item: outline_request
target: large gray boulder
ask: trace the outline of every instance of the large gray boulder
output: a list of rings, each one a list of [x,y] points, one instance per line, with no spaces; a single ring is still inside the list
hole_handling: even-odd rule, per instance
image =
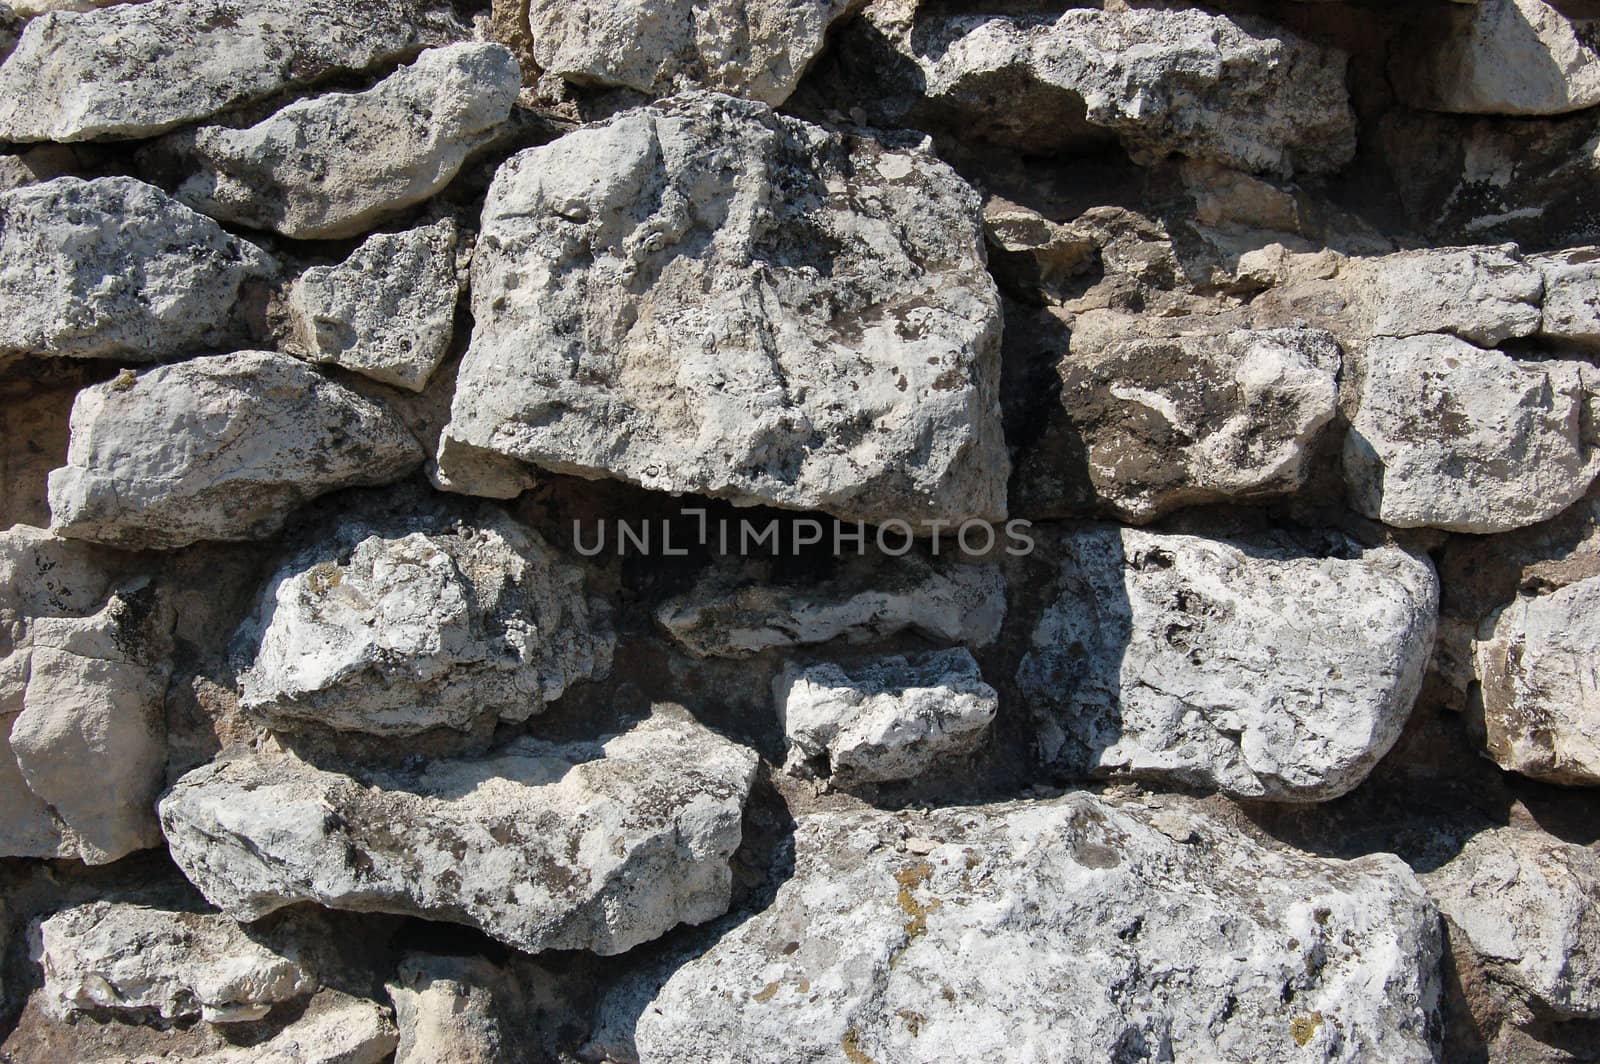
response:
[[[909,817],[874,811],[807,815],[796,826],[794,868],[768,907],[727,930],[703,951],[673,958],[661,986],[644,973],[625,981],[603,1000],[597,1049],[638,1062],[952,1061],[1035,1060],[1057,1062],[1181,1059],[1228,1061],[1431,1062],[1438,1003],[1439,920],[1413,873],[1390,854],[1336,862],[1263,847],[1179,801],[1158,810],[1077,793],[1057,800],[950,809]],[[924,857],[903,850],[908,831],[932,845]]]
[[[841,33],[839,73],[871,120],[891,128],[936,123],[969,137],[1043,153],[1097,141],[1116,140],[1139,162],[1152,163],[1174,154],[1246,170],[1281,174],[1338,170],[1355,154],[1356,129],[1345,81],[1347,56],[1257,19],[1211,14],[1200,10],[1124,5],[1071,8],[1057,15],[950,12],[948,7],[880,0]]]
[[[396,481],[423,461],[418,443],[397,416],[286,354],[250,351],[193,360],[120,377],[80,392],[73,406],[67,464],[49,474],[52,529],[59,535],[133,548],[174,548],[202,540],[248,540],[273,535],[296,506],[331,490]]]
[[[1482,706],[1484,738],[1489,755],[1505,769],[1559,784],[1600,786],[1600,688],[1595,681],[1595,663],[1600,653],[1600,577],[1591,577],[1544,595],[1519,597],[1487,621],[1472,650]]]
[[[1563,1018],[1600,1018],[1600,912],[1594,901],[1600,894],[1600,853],[1591,847],[1565,843],[1540,831],[1506,827],[1484,830],[1467,841],[1457,856],[1422,877],[1430,895],[1497,975]]]
[[[0,193],[0,306],[0,356],[14,354],[155,361],[210,349],[240,337],[243,325],[240,309],[241,288],[249,281],[272,277],[277,268],[273,258],[148,184],[124,176],[86,180],[63,177]]]
[[[1600,454],[1586,408],[1600,388],[1600,371],[1583,362],[1556,360],[1522,362],[1498,351],[1487,351],[1450,336],[1429,334],[1400,339],[1376,339],[1364,346],[1356,409],[1344,450],[1344,466],[1352,504],[1360,513],[1397,527],[1429,527],[1480,534],[1503,532],[1551,519],[1581,498],[1600,472]]]
[[[602,742],[551,743],[524,737],[482,759],[433,761],[418,772],[370,773],[359,780],[285,756],[247,755],[201,767],[181,778],[160,804],[161,823],[175,862],[209,900],[235,919],[248,921],[301,901],[336,909],[385,912],[473,926],[520,950],[584,949],[611,956],[658,937],[680,923],[702,923],[726,912],[732,889],[731,857],[740,843],[742,808],[755,778],[757,755],[687,720],[659,715]]]
[[[652,489],[827,512],[852,520],[925,522],[1003,517],[1008,460],[998,418],[1000,303],[986,270],[977,194],[932,155],[832,133],[730,96],[695,94],[629,112],[516,155],[500,169],[490,189],[472,269],[474,335],[462,365],[439,456],[440,476],[453,483],[470,477],[480,453],[512,457],[558,473],[622,479]]]
[[[212,125],[175,136],[174,147],[194,172],[178,187],[177,198],[211,217],[300,239],[328,239],[358,235],[389,217],[427,199],[448,184],[473,152],[487,144],[509,115],[521,86],[521,73],[511,52],[499,44],[465,43],[430,50],[363,93],[329,93],[294,102],[255,125],[240,129]]]
[[[608,672],[614,639],[603,602],[586,598],[583,568],[548,546],[540,536],[487,505],[458,524],[441,514],[377,524],[352,519],[291,559],[265,585],[257,611],[238,634],[253,662],[241,675],[242,705],[278,728],[293,729],[311,721],[338,730],[404,736],[443,726],[465,729],[496,718],[517,723],[541,711],[570,685]]]
[[[341,263],[310,268],[294,281],[286,301],[293,337],[291,352],[314,362],[332,364],[409,391],[421,392],[450,351],[455,315],[467,279],[458,265],[460,254],[458,228],[449,218],[402,232],[373,234]]]
[[[289,6],[270,0],[144,0],[86,12],[52,11],[28,22],[14,51],[0,68],[0,141],[73,141],[151,136],[337,73],[362,71],[409,57],[429,45],[442,44],[466,35],[446,6],[435,7],[422,0],[340,0]]]
[[[1041,724],[1040,746],[1044,759],[1077,774],[1123,774],[1216,789],[1237,797],[1303,802],[1334,798],[1356,787],[1397,740],[1409,716],[1432,651],[1438,614],[1438,583],[1430,562],[1394,546],[1365,549],[1337,533],[1300,542],[1287,534],[1235,541],[1097,527],[1068,534],[1061,540],[1057,598],[1041,617],[1017,677]]]
[[[863,0],[760,0],[731,5],[699,0],[524,0],[531,52],[541,70],[582,86],[623,87],[658,96],[682,89],[712,89],[778,106],[788,98],[813,58],[822,50],[829,27],[861,4]]]

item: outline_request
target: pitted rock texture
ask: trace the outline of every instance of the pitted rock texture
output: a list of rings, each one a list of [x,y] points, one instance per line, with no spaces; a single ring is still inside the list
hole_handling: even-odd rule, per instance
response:
[[[855,103],[887,128],[936,122],[974,137],[1044,153],[1115,137],[1138,161],[1153,162],[1173,153],[1247,170],[1283,174],[1337,170],[1352,158],[1357,134],[1345,82],[1347,57],[1274,26],[1200,11],[1109,7],[1105,10],[1074,8],[1057,15],[947,14],[935,6],[880,0],[867,8],[853,39],[845,30],[846,77],[863,91]]]
[[[662,604],[655,616],[661,627],[690,653],[700,657],[745,657],[770,649],[826,643],[837,638],[860,644],[910,629],[933,640],[983,646],[997,639],[1006,611],[1006,584],[997,565],[932,560],[910,555],[900,559],[860,558],[824,583],[801,589],[754,583],[732,566],[711,571],[693,589]]]
[[[6,814],[0,821],[0,855],[76,859],[92,864],[108,863],[160,843],[153,810],[164,781],[166,731],[162,707],[168,678],[172,614],[145,577],[119,582],[115,567],[83,545],[52,539],[46,531],[19,525],[0,534],[0,627],[6,652],[0,660],[0,790]],[[85,773],[95,781],[86,788]]]
[[[499,170],[488,195],[472,271],[473,338],[461,368],[440,458],[441,474],[456,479],[463,446],[524,460],[556,473],[616,477],[652,489],[823,511],[852,520],[956,521],[1004,516],[1006,456],[998,412],[999,302],[985,262],[976,193],[928,154],[837,135],[728,96],[698,93],[630,112],[515,156]]]
[[[1520,596],[1487,621],[1474,650],[1485,743],[1489,756],[1506,769],[1559,784],[1600,786],[1600,684],[1596,683],[1595,662],[1600,650],[1600,577],[1591,577],[1543,596]]]
[[[200,1019],[213,1024],[259,1020],[276,1006],[307,997],[320,987],[315,970],[252,938],[233,920],[216,914],[174,911],[133,904],[98,901],[62,911],[43,921],[40,928],[46,995],[61,1015],[123,1013],[132,1018],[151,1016],[167,1022]]]
[[[1405,337],[1428,333],[1448,333],[1482,346],[1493,346],[1513,338],[1526,337],[1540,330],[1544,280],[1539,270],[1516,255],[1516,248],[1473,247],[1456,249],[1431,249],[1347,260],[1339,270],[1339,280],[1352,304],[1354,323],[1362,336]]]
[[[1125,774],[1224,791],[1240,797],[1303,802],[1334,798],[1356,787],[1400,736],[1420,688],[1436,635],[1439,590],[1433,567],[1426,559],[1389,546],[1367,549],[1337,533],[1297,541],[1292,535],[1233,541],[1096,527],[1064,536],[1059,544],[1058,596],[1040,620],[1016,679],[1038,715],[1043,758],[1080,773]]]
[[[294,102],[258,124],[244,129],[210,126],[175,136],[175,148],[195,170],[177,189],[178,199],[214,218],[299,239],[326,239],[359,235],[385,219],[431,197],[448,184],[471,154],[488,143],[509,115],[521,84],[521,73],[510,51],[498,44],[464,43],[426,51],[415,61],[360,94],[325,94]]]
[[[294,507],[329,490],[397,481],[423,460],[418,443],[396,415],[285,354],[250,351],[197,359],[136,374],[126,371],[114,380],[82,391],[74,404],[67,464],[49,475],[52,528],[59,535],[132,548],[172,548],[203,540],[248,540],[273,535]]]
[[[525,11],[532,55],[541,70],[582,86],[623,87],[658,96],[682,89],[712,89],[778,106],[786,100],[819,50],[830,27],[864,0],[748,0],[734,5],[710,0],[516,0]]]
[[[1539,268],[1543,276],[1544,288],[1540,335],[1561,344],[1573,344],[1591,350],[1600,346],[1600,248],[1584,247],[1553,254],[1530,257],[1529,262]]]
[[[1600,918],[1593,901],[1600,889],[1600,854],[1589,847],[1563,843],[1537,832],[1503,827],[1475,835],[1451,861],[1422,877],[1430,894],[1445,915],[1464,932],[1478,954],[1488,959],[1496,972],[1547,1007],[1567,1017],[1600,1016]]]
[[[423,0],[340,0],[300,6],[267,0],[145,0],[86,12],[52,11],[28,22],[14,51],[0,66],[0,141],[35,142],[148,137],[337,73],[362,71],[462,37],[466,33],[447,8],[430,6]]]
[[[488,718],[518,723],[541,711],[573,683],[606,675],[614,641],[604,604],[586,597],[583,569],[524,527],[487,506],[458,519],[427,515],[391,524],[345,523],[317,545],[296,555],[268,581],[256,613],[237,636],[254,659],[241,675],[242,705],[278,728],[290,730],[305,723],[381,735],[410,735],[435,727],[467,728]]]
[[[624,984],[603,1006],[602,1015],[626,1019],[601,1028],[641,1062],[754,1059],[750,1047],[777,1047],[782,1060],[983,1061],[1004,1058],[1067,1061],[1158,1058],[1175,1046],[1208,1060],[1433,1061],[1428,1032],[1437,1008],[1438,917],[1411,871],[1389,854],[1344,863],[1267,850],[1180,804],[1153,816],[1150,810],[1076,794],[1057,800],[936,811],[908,824],[885,812],[806,816],[795,828],[795,869],[767,910],[727,930],[705,953],[683,961],[658,990],[643,978]],[[936,845],[923,857],[896,849],[908,826]],[[1182,820],[1184,842],[1158,828]]]
[[[380,233],[367,238],[343,263],[309,268],[294,281],[287,300],[296,353],[314,362],[336,365],[415,393],[423,390],[451,349],[456,311],[466,282],[458,267],[460,252],[458,229],[452,220],[445,220],[397,233]]]
[[[1431,334],[1401,339],[1373,339],[1362,352],[1363,372],[1343,459],[1353,508],[1397,528],[1427,527],[1482,534],[1508,531],[1552,518],[1581,498],[1600,472],[1600,454],[1587,408],[1600,389],[1600,372],[1587,363],[1569,360],[1523,361],[1443,335]]]
[[[1075,332],[1071,351],[1057,364],[1067,434],[1080,441],[1092,499],[1128,522],[1145,523],[1184,505],[1289,495],[1304,484],[1323,432],[1335,418],[1342,352],[1331,335],[1316,329],[1234,329],[1211,333],[1181,334],[1167,338],[1109,335],[1086,329]],[[1067,487],[1064,511],[1089,501]],[[1062,469],[1054,475],[1067,480],[1071,472]]]
[[[8,309],[0,318],[0,353],[151,362],[199,352],[242,336],[246,330],[245,285],[272,278],[278,265],[262,250],[232,235],[154,187],[124,176],[86,180],[62,177],[0,193],[0,303]]]
[[[916,779],[946,758],[972,752],[983,739],[999,708],[998,693],[982,680],[980,669],[970,652],[963,648],[917,656],[876,659],[847,667],[831,663],[788,667],[774,682],[774,700],[790,746],[786,767],[793,771],[816,770],[838,784]]]
[[[251,920],[297,902],[423,917],[471,926],[523,951],[576,948],[611,956],[658,937],[680,923],[704,923],[727,911],[732,883],[729,860],[740,843],[742,808],[754,780],[757,755],[692,722],[659,715],[603,742],[550,743],[525,737],[481,759],[435,761],[417,773],[372,774],[362,781],[285,756],[245,755],[197,769],[181,779],[160,803],[161,824],[176,863],[209,900],[235,919]]]

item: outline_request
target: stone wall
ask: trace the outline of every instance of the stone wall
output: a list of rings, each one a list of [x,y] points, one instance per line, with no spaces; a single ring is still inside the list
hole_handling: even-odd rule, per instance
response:
[[[0,11],[0,1061],[423,1062],[1423,1061],[1600,1062],[1600,103],[1600,9],[1579,0],[981,3],[970,0],[13,0]]]

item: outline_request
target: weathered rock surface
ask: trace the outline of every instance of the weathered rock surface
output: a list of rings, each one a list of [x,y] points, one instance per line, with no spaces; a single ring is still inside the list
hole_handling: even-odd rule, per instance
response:
[[[705,88],[753,99],[777,107],[786,100],[823,44],[829,26],[860,5],[864,0],[801,0],[781,3],[768,0],[730,5],[697,0],[674,0],[665,4],[639,0],[523,0],[533,56],[542,70],[583,86],[624,87],[657,96],[683,89]]]
[[[1600,577],[1591,577],[1546,595],[1519,597],[1487,622],[1473,651],[1481,698],[1487,752],[1503,768],[1559,784],[1600,786],[1600,687],[1596,684],[1595,663],[1600,652]]]
[[[254,661],[241,675],[242,705],[281,729],[312,722],[343,730],[402,736],[441,726],[465,728],[486,719],[525,720],[559,697],[570,684],[606,675],[615,641],[603,603],[586,599],[583,569],[548,546],[540,536],[487,505],[457,524],[446,515],[423,515],[389,527],[352,519],[317,545],[296,555],[266,583],[256,614],[239,633]]]
[[[98,901],[54,914],[40,926],[46,996],[57,1014],[122,1014],[131,1021],[153,1016],[167,1022],[200,1019],[214,1024],[259,1020],[278,1005],[307,997],[320,987],[315,970],[255,940],[228,917],[213,914],[173,911],[126,903]]]
[[[1430,527],[1481,534],[1506,531],[1552,518],[1582,497],[1600,470],[1600,460],[1584,410],[1597,384],[1595,368],[1576,361],[1519,362],[1502,353],[1482,350],[1452,337],[1436,334],[1370,342],[1364,349],[1358,406],[1344,450],[1345,473],[1354,509],[1396,527]]]
[[[1235,541],[1152,534],[1129,529],[1090,528],[1062,538],[1058,597],[1039,622],[1017,680],[1039,718],[1044,759],[1075,773],[1126,774],[1221,790],[1233,796],[1284,801],[1317,801],[1339,796],[1358,785],[1400,736],[1432,652],[1438,608],[1438,583],[1429,561],[1394,547],[1366,549],[1335,533],[1301,542],[1287,535]]]
[[[821,644],[840,637],[857,644],[909,629],[941,642],[983,646],[996,640],[1006,611],[1005,581],[998,567],[991,564],[943,564],[909,556],[899,559],[868,557],[852,564],[824,583],[801,589],[755,583],[730,570],[714,570],[690,591],[667,601],[657,610],[656,619],[669,635],[692,654],[702,657],[746,657],[769,649]]]
[[[1392,68],[1407,103],[1418,107],[1465,114],[1556,115],[1600,105],[1600,54],[1595,47],[1593,19],[1573,20],[1545,0],[1479,0],[1447,9],[1432,41],[1399,53]]]
[[[1339,271],[1339,282],[1352,304],[1353,323],[1362,336],[1405,337],[1428,333],[1449,333],[1483,347],[1492,347],[1512,338],[1530,336],[1539,330],[1544,279],[1538,268],[1522,260],[1514,247],[1468,247],[1419,250],[1345,260]]]
[[[1241,329],[1157,338],[1106,336],[1085,327],[1074,333],[1072,349],[1056,367],[1062,381],[1061,401],[1072,435],[1080,440],[1094,497],[1126,521],[1144,523],[1181,506],[1289,494],[1303,485],[1321,435],[1336,413],[1341,350],[1329,333],[1306,329]]]
[[[773,684],[776,709],[790,745],[787,767],[792,771],[816,771],[842,785],[913,779],[930,770],[940,759],[972,752],[982,740],[999,707],[999,694],[982,680],[978,664],[965,648],[914,656],[883,658],[847,668],[828,662],[805,666],[790,665]]]
[[[177,151],[199,169],[178,187],[177,198],[202,212],[222,220],[306,240],[355,236],[398,212],[426,200],[448,184],[471,154],[486,144],[509,115],[521,84],[521,73],[510,51],[498,44],[464,43],[431,50],[365,92],[326,94],[294,102],[258,124],[242,129],[211,125],[176,137]]]
[[[424,0],[339,0],[311,5],[286,6],[270,0],[145,0],[82,13],[55,11],[29,21],[15,50],[0,68],[0,141],[62,141],[147,137],[342,71],[360,71],[409,57],[428,45],[441,44],[466,35],[447,9],[430,7]]]
[[[1437,914],[1409,869],[1388,854],[1342,862],[1265,849],[1181,804],[1157,813],[1080,794],[1053,801],[941,810],[908,825],[890,813],[803,816],[795,830],[795,868],[768,909],[729,929],[708,950],[679,964],[658,990],[641,979],[624,985],[604,1002],[600,1042],[615,1055],[644,1062],[753,1059],[914,1061],[1184,1059],[1432,1062],[1440,946]],[[896,851],[907,827],[937,844],[925,858]],[[1186,820],[1184,843],[1151,825],[1157,817]]]
[[[0,319],[0,353],[152,361],[193,353],[238,337],[241,332],[241,286],[276,272],[272,258],[151,186],[126,176],[91,180],[65,177],[0,193],[0,301],[8,310]]]
[[[135,548],[172,548],[207,539],[240,540],[264,537],[278,531],[291,509],[322,493],[342,488],[396,481],[423,460],[419,445],[395,415],[285,354],[248,351],[130,373],[81,392],[73,408],[67,465],[49,475],[52,530],[64,536]]]
[[[1174,153],[1249,170],[1285,174],[1337,170],[1355,154],[1355,121],[1345,86],[1346,56],[1261,22],[1190,10],[1073,8],[1055,17],[950,14],[909,4],[882,2],[867,7],[854,35],[862,52],[845,51],[845,71],[872,120],[893,128],[938,120],[967,135],[1041,152],[1112,135],[1139,161],[1154,162]]]
[[[1490,962],[1501,977],[1564,1017],[1600,1017],[1600,914],[1593,901],[1600,893],[1600,854],[1588,847],[1564,843],[1542,833],[1513,828],[1497,828],[1476,834],[1452,860],[1422,877],[1427,889],[1444,914],[1465,933],[1474,951]]]
[[[302,900],[344,909],[411,915],[472,926],[521,950],[584,949],[610,956],[657,937],[680,923],[702,923],[726,912],[733,880],[729,860],[740,843],[742,807],[755,778],[756,755],[689,721],[658,715],[607,741],[558,744],[523,738],[480,760],[434,761],[418,773],[372,775],[359,781],[285,756],[247,755],[200,768],[183,777],[160,803],[161,822],[175,861],[208,899],[236,919],[249,920]]]
[[[984,261],[978,197],[948,168],[929,155],[844,137],[728,96],[698,93],[633,111],[521,153],[500,168],[489,193],[472,270],[474,325],[440,452],[441,475],[454,482],[476,448],[572,475],[616,477],[648,488],[833,513],[846,519],[932,521],[1004,516],[1007,463],[998,412],[999,303]]]
[[[83,546],[52,539],[45,531],[19,525],[0,534],[0,675],[0,796],[0,855],[79,859],[92,864],[107,863],[160,842],[153,807],[165,779],[165,725],[162,708],[169,668],[171,614],[147,581],[133,580],[111,590],[115,572]]]
[[[1600,347],[1600,248],[1585,247],[1547,255],[1529,257],[1529,262],[1542,272],[1544,289],[1540,335],[1558,343],[1580,345],[1586,348]]]
[[[458,271],[458,235],[455,223],[447,219],[426,226],[368,237],[343,263],[310,268],[293,283],[287,301],[296,353],[314,362],[335,364],[378,381],[420,393],[450,350],[456,309],[465,286],[465,276]]]
[[[387,985],[400,1035],[394,1064],[494,1064],[518,1058],[513,1051],[528,1049],[516,1043],[516,1032],[507,1030],[501,1016],[511,990],[505,971],[483,958],[411,954],[401,962],[396,980]]]

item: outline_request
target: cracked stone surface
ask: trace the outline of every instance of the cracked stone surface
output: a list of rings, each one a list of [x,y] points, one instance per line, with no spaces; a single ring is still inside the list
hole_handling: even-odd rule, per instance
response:
[[[658,937],[680,923],[703,923],[727,911],[733,881],[729,860],[740,843],[742,810],[756,773],[756,754],[690,721],[659,715],[602,742],[551,743],[524,737],[481,759],[435,761],[419,772],[369,775],[363,782],[289,757],[248,754],[202,767],[182,777],[160,803],[161,823],[175,862],[208,899],[236,920],[252,920],[297,902],[421,917],[468,925],[524,952],[577,948],[611,956]]]
[[[615,117],[514,156],[495,174],[472,271],[474,335],[462,365],[438,460],[443,479],[470,477],[476,452],[508,456],[563,475],[618,478],[652,489],[828,512],[847,519],[929,521],[1004,517],[1008,461],[1000,431],[998,400],[999,303],[984,258],[977,194],[933,156],[838,134],[717,93],[691,94]]]
[[[1433,1061],[1428,1032],[1437,1006],[1438,916],[1410,869],[1388,854],[1343,863],[1264,849],[1176,801],[1161,812],[1078,793],[1057,800],[933,811],[910,822],[876,811],[803,817],[795,829],[795,868],[767,910],[728,929],[704,951],[677,960],[659,986],[647,970],[603,999],[596,1047],[645,1063],[693,1058],[748,1060],[748,1047],[782,1045],[785,1059],[992,1060],[998,1055],[1044,1060],[1137,1059],[1174,1045],[1215,1060],[1294,1059],[1298,1052],[1326,1061]],[[896,846],[909,827],[934,844],[924,857]]]
[[[465,31],[448,11],[417,0],[339,0],[311,5],[287,5],[271,0],[145,0],[85,12],[53,11],[28,21],[14,51],[0,66],[0,140],[26,142],[148,137],[337,73],[364,71],[465,36]]]

